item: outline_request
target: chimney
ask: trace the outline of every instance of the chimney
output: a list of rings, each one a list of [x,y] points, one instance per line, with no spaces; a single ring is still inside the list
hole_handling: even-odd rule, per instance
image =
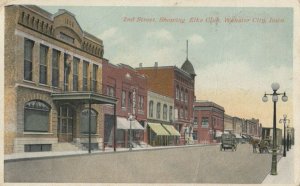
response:
[[[155,62],[155,63],[154,67],[158,67],[158,62]]]
[[[139,67],[142,68],[142,63],[139,63]]]

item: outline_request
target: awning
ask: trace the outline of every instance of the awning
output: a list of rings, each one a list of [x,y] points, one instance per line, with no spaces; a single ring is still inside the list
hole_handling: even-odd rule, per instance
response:
[[[128,130],[130,129],[130,122],[127,118],[121,117],[117,117],[117,129],[121,129]],[[137,120],[133,120],[132,122],[131,120],[131,129],[134,130],[144,130],[144,129],[141,125]]]
[[[163,128],[161,124],[157,123],[148,123],[149,127],[157,134],[155,135],[162,136],[168,136],[170,135],[169,132],[168,132]]]
[[[171,134],[169,135],[176,136],[180,136],[180,133],[173,127],[175,126],[163,124],[163,127]]]
[[[121,117],[117,117],[117,129],[125,129],[125,130],[130,128],[130,127],[126,118]]]

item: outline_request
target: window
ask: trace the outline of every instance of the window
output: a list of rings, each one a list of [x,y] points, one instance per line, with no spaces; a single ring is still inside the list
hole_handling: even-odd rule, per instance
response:
[[[153,102],[152,99],[149,103],[149,117],[153,117]]]
[[[83,63],[83,91],[87,91],[88,76],[88,63],[89,62],[85,61]]]
[[[60,33],[60,38],[65,41],[72,44],[74,43],[74,38],[71,37],[61,32]]]
[[[208,117],[202,117],[202,124],[201,122],[202,128],[208,128],[209,122],[208,121]]]
[[[107,90],[106,91],[108,96],[114,97],[115,93],[114,88],[110,86],[107,86]]]
[[[176,99],[179,100],[179,94],[180,90],[179,92],[179,88],[180,87],[176,86]]]
[[[49,106],[45,103],[37,100],[33,100],[26,103],[24,107],[24,131],[33,132],[48,132],[49,130],[49,120],[50,106]]]
[[[128,95],[128,109],[131,110],[132,104],[132,92],[129,92]]]
[[[34,41],[27,39],[25,39],[24,44],[24,79],[27,80],[32,81],[32,72],[33,64],[32,66],[33,58],[33,51]]]
[[[121,107],[125,108],[126,106],[126,93],[123,89],[122,92],[122,94]]]
[[[52,57],[52,86],[57,87],[59,86],[59,60],[60,52],[54,49],[53,48]]]
[[[93,70],[92,83],[92,89],[93,91],[97,91],[97,78],[98,66],[94,64],[93,66]]]
[[[185,94],[185,102],[188,103],[188,91],[186,89]]]
[[[80,61],[81,60],[75,57],[73,57],[73,89],[74,91],[78,91],[78,66]]]
[[[173,107],[171,105],[169,108],[169,119],[170,121],[173,120]]]
[[[139,96],[139,110],[143,110],[144,108],[144,97],[143,96]]]
[[[183,101],[184,101],[184,93],[183,89],[181,89],[180,94],[180,100]]]
[[[179,118],[183,118],[184,117],[183,108],[180,108],[180,114]]]
[[[81,112],[81,133],[88,134],[89,132],[89,109],[86,109]],[[91,110],[91,134],[96,134],[97,132],[97,112],[93,110]]]
[[[184,112],[185,119],[188,119],[188,110],[186,106],[185,110],[185,114]]]
[[[36,152],[47,151],[51,151],[52,147],[52,145],[50,144],[25,144],[24,147],[24,152]]]
[[[160,119],[161,108],[161,104],[159,103],[157,103],[156,117],[158,119]]]
[[[196,117],[194,117],[194,124],[193,122],[194,127],[197,127],[198,125],[198,118]]]
[[[69,85],[68,87],[69,83],[69,78],[70,66],[69,61],[70,55],[65,53],[64,56],[64,90],[66,90],[67,92]]]
[[[47,59],[48,47],[43,45],[40,45],[40,70],[39,74],[40,74],[39,82],[42,84],[47,84]]]
[[[165,103],[163,106],[163,120],[167,120],[167,106]]]

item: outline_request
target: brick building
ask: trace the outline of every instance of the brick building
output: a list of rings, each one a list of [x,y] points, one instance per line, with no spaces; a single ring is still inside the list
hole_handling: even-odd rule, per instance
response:
[[[82,146],[89,144],[95,148],[101,147],[104,133],[102,108],[101,104],[115,104],[117,99],[101,95],[102,89],[101,83],[102,79],[103,45],[102,41],[82,29],[76,20],[75,15],[65,10],[59,10],[56,14],[52,14],[36,6],[13,5],[5,7],[5,43],[4,71],[5,83],[4,98],[5,102],[4,115],[4,150],[5,154],[20,152],[47,151],[56,150],[64,144],[76,148],[74,144]]]
[[[183,139],[189,136],[192,138],[193,107],[193,103],[195,99],[194,89],[195,79],[196,74],[195,74],[193,66],[189,60],[187,59],[183,64],[181,68],[174,66],[158,66],[157,61],[153,67],[142,67],[136,68],[138,72],[145,75],[148,80],[148,90],[164,96],[171,97],[174,101],[174,119],[171,123],[181,135],[180,139],[180,143],[184,144],[187,139]]]
[[[122,64],[114,65],[105,60],[102,66],[102,88],[105,95],[110,96],[117,99],[118,101],[116,105],[117,125],[117,146],[127,147],[128,146],[130,130],[130,121],[131,123],[132,134],[134,145],[139,144],[144,140],[144,125],[147,118],[147,80],[144,75],[139,74],[136,70],[128,65]],[[111,147],[113,136],[113,112],[113,106],[107,104],[104,108],[105,139],[105,144]],[[129,119],[129,114],[133,115],[134,118],[131,122]]]
[[[225,111],[223,107],[213,102],[207,101],[196,101],[194,104],[194,120],[198,125],[197,131],[197,135],[198,143],[210,143],[214,142],[219,141],[221,135],[224,131],[224,113]]]

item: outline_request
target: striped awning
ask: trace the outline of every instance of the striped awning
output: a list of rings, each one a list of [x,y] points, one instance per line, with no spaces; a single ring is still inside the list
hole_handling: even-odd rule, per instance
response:
[[[163,123],[163,127],[171,134],[169,135],[176,136],[180,136],[180,133],[173,127],[175,126],[164,124]]]
[[[124,129],[126,130],[130,129],[130,124],[131,124],[131,128],[133,130],[144,130],[143,126],[141,126],[141,124],[136,120],[132,120],[131,123],[130,123],[130,122],[127,118],[121,117],[117,117],[117,129]]]
[[[162,136],[168,136],[170,135],[169,132],[164,129],[164,127],[162,127],[162,125],[158,123],[148,123],[149,127],[157,134],[155,135]]]

